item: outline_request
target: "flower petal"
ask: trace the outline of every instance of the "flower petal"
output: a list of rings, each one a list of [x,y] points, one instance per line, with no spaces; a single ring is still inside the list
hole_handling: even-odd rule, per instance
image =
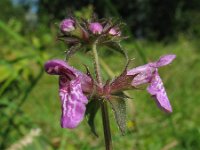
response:
[[[70,129],[77,127],[80,123],[83,120],[86,108],[86,104],[88,103],[87,97],[83,94],[81,86],[81,82],[79,78],[76,78],[76,79],[69,82],[64,76],[61,76],[60,79],[60,87],[59,92],[62,105],[62,111],[61,122],[61,126],[64,128],[72,128]]]
[[[176,57],[176,55],[171,54],[169,55],[165,55],[161,57],[160,58],[159,60],[152,64],[155,64],[154,68],[155,66],[156,68],[170,64]]]
[[[147,87],[147,91],[154,97],[159,107],[161,107],[164,111],[168,112],[172,112],[172,109],[166,93],[165,89],[163,85],[163,83],[158,73],[157,68],[153,75],[149,86]]]
[[[142,66],[140,66],[135,68],[128,71],[127,75],[134,75],[138,74],[132,81],[131,85],[135,87],[139,85],[144,84],[149,82],[152,76],[153,71],[155,71],[155,68],[151,67],[150,64],[152,63],[147,64]]]
[[[46,72],[49,74],[54,75],[58,75],[65,76],[66,79],[67,77],[69,81],[70,81],[76,78],[79,78],[81,81],[82,88],[84,92],[89,93],[92,89],[92,79],[87,75],[83,73],[68,65],[65,61],[61,60],[58,60],[54,59],[56,60],[51,60],[47,62],[46,63],[44,67]]]
[[[145,65],[134,68],[128,71],[127,75],[133,75],[138,74],[133,80],[131,84],[135,87],[136,86],[147,83],[150,81],[154,71],[159,67],[167,65],[173,61],[176,57],[177,56],[172,54],[170,55],[165,55],[161,57],[160,58],[158,61],[149,63]]]
[[[56,60],[51,60],[47,62],[46,63],[44,67],[46,72],[49,74],[56,75],[65,75],[69,76],[73,78],[76,76],[76,72],[78,72],[78,71],[68,65],[65,61],[59,60],[54,59]]]

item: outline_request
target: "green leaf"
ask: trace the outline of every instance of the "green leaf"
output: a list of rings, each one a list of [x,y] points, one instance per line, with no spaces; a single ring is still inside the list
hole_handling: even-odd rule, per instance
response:
[[[109,101],[110,103],[115,116],[116,121],[120,130],[123,136],[125,134],[126,130],[126,104],[124,99],[120,97],[116,96],[111,96],[111,99]]]
[[[63,36],[59,36],[57,37],[59,41],[60,40],[68,44],[75,44],[79,43],[79,39],[73,36],[61,35]]]
[[[82,44],[77,44],[75,45],[70,47],[66,53],[66,60],[67,60],[80,49],[81,45]]]
[[[105,45],[110,48],[122,54],[123,56],[124,54],[124,56],[128,61],[128,56],[126,52],[122,47],[120,43],[121,42],[116,41],[118,42],[114,41],[109,41],[111,42],[106,42]]]
[[[98,134],[97,134],[94,122],[95,117],[99,109],[101,104],[100,105],[100,101],[96,99],[93,99],[87,104],[86,109],[86,115],[88,119],[88,123],[90,127],[93,134],[98,137]]]

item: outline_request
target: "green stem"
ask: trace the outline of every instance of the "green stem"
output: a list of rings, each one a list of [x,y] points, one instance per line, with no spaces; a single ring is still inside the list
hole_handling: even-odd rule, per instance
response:
[[[105,146],[106,150],[112,150],[112,139],[111,137],[110,126],[108,113],[107,102],[105,101],[103,101],[101,105],[102,118],[104,133]],[[102,87],[103,83],[102,85],[102,79],[100,69],[99,60],[97,51],[96,46],[98,41],[97,40],[93,43],[92,47],[94,58],[94,65],[96,76],[97,81],[100,86]]]
[[[104,137],[106,150],[112,150],[112,141],[110,129],[110,125],[109,118],[108,114],[107,101],[103,101],[101,105],[102,119],[104,131]]]
[[[98,55],[97,50],[96,48],[97,44],[98,41],[96,40],[93,45],[92,47],[94,58],[94,65],[96,77],[97,81],[100,86],[102,86],[102,80],[100,68]]]

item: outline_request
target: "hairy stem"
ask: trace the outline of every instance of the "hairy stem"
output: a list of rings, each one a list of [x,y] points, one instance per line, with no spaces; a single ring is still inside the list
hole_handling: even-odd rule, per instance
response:
[[[100,68],[98,55],[97,50],[96,46],[97,48],[97,42],[99,41],[96,40],[93,45],[92,47],[94,58],[94,67],[97,81],[100,86],[102,86],[102,80]]]
[[[105,101],[103,101],[101,105],[102,118],[104,133],[105,146],[106,150],[112,150],[112,139],[111,137],[110,126],[108,113],[107,102]],[[94,58],[94,65],[96,76],[97,81],[100,87],[101,86],[102,88],[102,80],[100,68],[98,55],[96,47],[97,45],[98,40],[97,42],[97,40],[93,43],[92,47]]]

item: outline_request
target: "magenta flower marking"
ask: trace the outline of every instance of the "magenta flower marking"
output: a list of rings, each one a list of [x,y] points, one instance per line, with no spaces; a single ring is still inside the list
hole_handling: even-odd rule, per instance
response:
[[[71,81],[69,83],[63,82],[66,80],[64,79],[63,81],[61,76],[60,84],[61,86],[59,92],[60,97],[62,105],[62,109],[61,126],[64,128],[74,128],[83,120],[86,108],[85,106],[88,102],[87,98],[83,93],[81,86],[81,83],[79,78],[76,79]],[[69,84],[68,85],[68,86],[65,85]]]
[[[75,28],[75,21],[71,19],[64,19],[60,24],[60,30],[64,32],[69,32],[74,30]]]
[[[49,60],[45,65],[45,69],[47,73],[54,75],[59,75],[59,93],[62,105],[62,109],[61,126],[64,128],[73,128],[77,127],[82,120],[83,120],[86,108],[86,104],[88,103],[88,99],[85,95],[92,89],[92,81],[90,77],[71,67],[65,62],[61,60]]]
[[[94,23],[90,23],[89,26],[89,30],[94,34],[101,34],[103,30],[103,28],[101,24],[97,22],[92,22]]]
[[[138,74],[133,80],[131,84],[132,86],[136,87],[142,84],[149,83],[151,84],[147,87],[147,91],[156,99],[156,101],[160,107],[164,110],[168,112],[172,112],[172,109],[170,104],[166,93],[161,79],[158,73],[158,68],[162,66],[168,65],[170,63],[174,60],[176,56],[174,55],[167,55],[160,57],[160,59],[158,61],[150,63],[147,64],[139,67],[137,67],[128,71],[127,75],[131,75]]]

